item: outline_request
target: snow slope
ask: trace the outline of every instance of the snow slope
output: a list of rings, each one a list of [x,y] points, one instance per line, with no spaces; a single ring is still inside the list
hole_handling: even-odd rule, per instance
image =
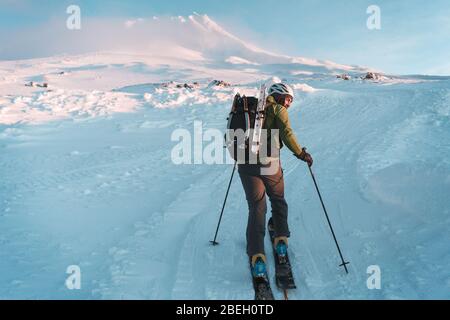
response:
[[[181,47],[192,54],[156,56],[150,53],[107,52],[21,61],[0,62],[0,246],[0,298],[55,299],[252,299],[253,295],[245,248],[247,206],[239,178],[233,182],[219,235],[219,247],[210,246],[231,172],[232,165],[175,165],[171,160],[172,134],[175,129],[194,130],[194,121],[202,121],[204,128],[224,129],[234,92],[256,93],[259,81],[285,79],[296,88],[297,99],[290,111],[291,120],[301,143],[309,148],[315,159],[314,170],[346,259],[351,262],[349,275],[344,274],[316,194],[305,166],[284,149],[282,154],[291,231],[290,252],[299,289],[290,294],[292,299],[413,299],[450,298],[449,255],[450,231],[449,201],[450,187],[450,82],[449,78],[395,77],[379,82],[335,79],[336,73],[349,72],[356,76],[365,74],[366,69],[301,58],[279,56],[247,44],[222,28],[206,16],[195,15],[162,22],[177,26],[187,24],[191,33],[200,32],[205,45],[179,40],[177,33],[165,37],[173,42],[169,47]],[[68,290],[64,285],[68,265],[79,265],[82,273],[82,290]],[[382,272],[382,290],[368,290],[366,283],[369,265],[379,265]],[[232,82],[230,87],[209,86],[213,78]],[[48,88],[24,86],[30,81],[49,84]],[[126,26],[133,28],[146,23],[129,21]],[[280,299],[283,295],[275,289],[275,296]]]

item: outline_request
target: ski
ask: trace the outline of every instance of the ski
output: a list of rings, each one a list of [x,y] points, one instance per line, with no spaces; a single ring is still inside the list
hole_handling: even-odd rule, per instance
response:
[[[255,300],[274,300],[274,297],[268,279],[252,277],[253,279],[253,284],[255,292]]]
[[[287,293],[289,289],[296,289],[296,286],[292,271],[292,269],[289,258],[287,252],[285,258],[279,257],[274,246],[275,235],[272,218],[270,218],[268,224],[269,235],[270,235],[273,252],[275,263],[276,280],[276,284],[279,289],[283,290],[286,301],[288,297]]]
[[[265,114],[266,96],[266,85],[262,84],[260,88],[260,92],[258,102],[254,127],[252,143],[251,150],[253,154],[258,154],[259,152],[262,130],[264,123]]]
[[[274,300],[274,297],[271,289],[269,280],[267,276],[265,277],[254,277],[252,273],[253,288],[254,286],[255,295],[254,299],[257,300]],[[250,272],[252,268],[250,262]]]

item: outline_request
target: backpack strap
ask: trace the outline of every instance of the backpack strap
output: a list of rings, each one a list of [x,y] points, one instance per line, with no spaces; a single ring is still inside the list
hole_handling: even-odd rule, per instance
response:
[[[246,96],[243,96],[243,102],[244,108],[244,112],[248,113],[249,109],[248,111],[248,101]]]
[[[246,96],[243,96],[243,103],[245,120],[246,124],[245,133],[246,140],[248,140],[250,135],[250,127],[251,129],[250,116],[248,106],[248,101]]]
[[[239,99],[241,98],[239,93],[237,93],[234,98],[232,106],[231,113],[235,113],[236,111],[237,106],[238,102]]]

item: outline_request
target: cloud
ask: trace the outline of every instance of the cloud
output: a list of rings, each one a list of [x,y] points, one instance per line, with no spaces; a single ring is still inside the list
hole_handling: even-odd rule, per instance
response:
[[[128,20],[125,22],[125,26],[126,28],[130,28],[134,26],[139,23],[143,23],[145,20],[141,18],[133,20]]]
[[[194,39],[192,32],[186,32],[182,26],[187,21],[176,16],[173,20],[169,17],[161,18],[154,17],[147,19],[140,19],[130,20],[115,18],[102,19],[100,18],[82,19],[82,25],[81,30],[67,30],[65,19],[53,19],[37,27],[16,30],[12,32],[5,30],[0,31],[0,40],[2,44],[0,48],[0,59],[16,59],[42,57],[58,54],[75,54],[98,51],[120,50],[134,52],[151,52],[163,54],[165,50],[164,45],[168,45],[169,41],[181,45],[189,43],[199,43],[202,39]]]
[[[69,30],[66,26],[66,21],[60,18],[51,20],[40,26],[10,33],[4,31],[0,38],[6,38],[2,42],[8,44],[0,49],[0,59],[20,59],[51,56],[59,54],[78,54],[102,51],[108,51],[134,53],[142,53],[160,56],[197,60],[210,59],[224,61],[231,56],[235,56],[245,60],[258,62],[262,60],[266,63],[278,63],[282,61],[290,61],[288,57],[276,55],[258,48],[236,37],[225,30],[206,15],[195,14],[188,17],[174,16],[153,17],[136,19],[109,18],[105,19],[98,18],[82,19],[81,24],[81,30]]]

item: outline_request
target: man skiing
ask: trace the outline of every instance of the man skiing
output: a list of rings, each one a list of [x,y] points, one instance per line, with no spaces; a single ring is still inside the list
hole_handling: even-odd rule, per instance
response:
[[[266,259],[264,245],[266,214],[266,192],[271,203],[274,240],[273,243],[275,252],[281,257],[287,253],[288,239],[290,235],[288,224],[288,206],[284,196],[284,179],[279,157],[272,155],[266,159],[270,162],[266,164],[262,161],[257,164],[239,164],[238,168],[239,174],[247,199],[249,210],[249,214],[246,234],[247,240],[247,247],[253,279],[267,279]],[[267,130],[267,141],[271,141],[271,130],[278,129],[280,141],[274,146],[279,150],[285,144],[296,157],[312,166],[313,162],[311,155],[301,148],[291,127],[288,114],[288,109],[294,100],[294,93],[291,87],[282,83],[276,83],[269,88],[265,109],[265,120],[263,128]],[[275,174],[262,174],[262,169],[269,167],[271,162],[277,162]]]

